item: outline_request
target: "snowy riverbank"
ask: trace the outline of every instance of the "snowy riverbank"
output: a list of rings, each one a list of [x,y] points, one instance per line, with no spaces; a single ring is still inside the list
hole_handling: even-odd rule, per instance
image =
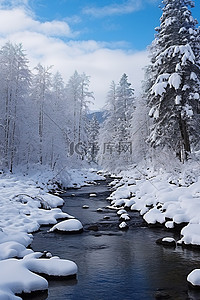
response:
[[[56,187],[52,182],[52,174],[46,173],[44,174],[34,173],[29,176],[0,174],[0,179],[0,277],[0,299],[22,299],[15,294],[28,293],[38,291],[43,291],[48,289],[48,284],[47,280],[38,274],[44,274],[50,276],[69,276],[76,275],[77,271],[77,267],[75,263],[71,261],[61,259],[57,257],[51,257],[50,253],[45,254],[33,251],[27,247],[31,244],[33,238],[32,233],[38,230],[42,224],[56,224],[59,219],[67,219],[73,217],[65,213],[58,207],[63,205],[63,200],[57,196],[48,193],[49,190]],[[78,187],[94,180],[102,179],[102,177],[93,172],[86,170],[72,170],[66,173],[67,182],[70,187]]]
[[[180,239],[176,241],[176,246],[180,246],[200,248],[200,178],[195,170],[178,173],[173,175],[164,171],[156,172],[152,170],[140,169],[136,167],[135,169],[121,173],[122,179],[115,179],[111,184],[114,190],[108,199],[111,203],[109,207],[112,209],[120,210],[125,208],[134,211],[138,211],[149,225],[154,226],[161,224],[168,230],[172,230],[180,228]],[[200,285],[196,283],[200,281],[200,272],[198,269],[193,276],[188,276],[188,281],[194,285]],[[199,167],[197,164],[197,171]],[[128,226],[128,220],[126,222]]]

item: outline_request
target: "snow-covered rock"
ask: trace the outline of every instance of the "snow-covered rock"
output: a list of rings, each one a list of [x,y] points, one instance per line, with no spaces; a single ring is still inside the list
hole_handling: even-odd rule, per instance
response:
[[[195,288],[200,288],[200,269],[195,269],[187,276],[187,280],[190,285]]]
[[[123,221],[123,222],[120,223],[119,226],[120,229],[128,229],[128,227],[127,223]]]
[[[103,209],[102,208],[98,208],[97,211],[98,212],[103,212]]]
[[[178,243],[180,244],[187,245],[199,246],[200,248],[200,224],[188,224],[188,225],[184,227],[181,231],[182,238],[180,239]]]
[[[117,211],[117,215],[119,215],[119,216],[125,213],[126,213],[128,212],[124,209],[121,209]]]
[[[53,257],[49,259],[38,259],[33,257],[38,255],[31,254],[24,257],[25,258],[20,260],[14,259],[7,259],[0,261],[0,299],[22,299],[19,297],[15,296],[15,294],[29,293],[37,291],[43,291],[48,289],[48,283],[46,279],[41,276],[36,274],[44,274],[49,276],[58,277],[67,277],[76,276],[77,272],[77,266],[74,262],[66,260],[59,259],[58,257]]]
[[[62,221],[52,227],[49,231],[50,232],[56,231],[68,233],[77,232],[81,232],[83,230],[83,226],[81,222],[79,220],[75,219],[71,219],[63,221]]]
[[[88,209],[90,207],[87,205],[83,205],[82,208],[84,209]]]
[[[165,237],[165,238],[158,239],[156,242],[156,243],[164,246],[175,247],[176,247],[176,242],[174,238],[169,237]]]
[[[61,259],[57,257],[53,257],[49,259],[30,259],[24,260],[24,263],[27,268],[31,271],[40,274],[44,274],[50,276],[62,277],[66,277],[76,275],[78,270],[77,266],[74,262],[67,260]]]
[[[0,261],[0,285],[1,299],[21,299],[15,297],[14,294],[29,293],[33,292],[34,291],[43,291],[48,289],[48,284],[47,280],[42,277],[31,272],[27,267],[23,260],[11,259],[6,260]],[[8,295],[11,297],[6,298],[6,295]]]
[[[144,215],[144,220],[149,224],[154,224],[158,223],[163,224],[165,221],[165,215],[161,214],[163,213],[155,207],[151,209]]]
[[[128,214],[126,213],[124,213],[120,215],[120,219],[122,219],[126,221],[130,220],[130,218]]]

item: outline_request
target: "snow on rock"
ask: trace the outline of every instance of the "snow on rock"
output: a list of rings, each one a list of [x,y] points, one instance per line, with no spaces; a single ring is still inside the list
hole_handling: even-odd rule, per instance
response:
[[[87,205],[83,205],[82,208],[84,209],[88,209],[90,207]]]
[[[102,208],[98,208],[97,211],[98,212],[103,212],[103,209]]]
[[[199,287],[200,289],[200,269],[195,269],[187,276],[187,280],[189,284],[193,287]]]
[[[44,274],[50,276],[64,277],[76,275],[78,270],[77,266],[73,261],[65,260],[61,259],[57,257],[53,257],[49,259],[30,259],[24,260],[24,264],[30,271],[35,272],[40,274]]]
[[[119,216],[125,213],[126,213],[128,212],[124,209],[121,209],[117,211],[117,215],[119,215]]]
[[[156,241],[157,244],[165,246],[176,247],[176,242],[174,238],[170,237],[164,237],[166,238],[161,238]]]
[[[92,193],[88,196],[93,197],[95,197],[98,196],[94,193]]]
[[[122,219],[126,221],[130,220],[130,218],[128,214],[126,213],[124,213],[120,215],[120,219]]]
[[[125,204],[125,200],[127,199],[116,199],[118,200],[114,200],[110,203],[114,206],[117,207],[119,207]]]
[[[37,291],[43,291],[48,289],[48,283],[46,279],[36,274],[44,274],[49,276],[64,277],[72,276],[76,276],[77,272],[77,266],[74,262],[53,257],[49,259],[40,259],[34,258],[34,255],[28,255],[23,259],[19,260],[15,259],[7,259],[0,261],[0,299],[22,299],[19,297],[17,297],[13,294],[29,293]]]
[[[175,239],[170,237],[166,237],[162,239],[162,242],[165,242],[170,243],[175,242]]]
[[[119,228],[122,229],[128,229],[128,227],[127,223],[123,221],[123,222],[119,224]]]
[[[47,280],[42,277],[31,272],[26,266],[22,260],[13,259],[10,259],[6,260],[0,261],[0,292],[5,295],[10,293],[11,297],[7,299],[19,299],[20,298],[14,298],[14,294],[29,293],[33,292],[34,291],[40,291],[47,290],[48,288],[48,284]],[[1,299],[6,299],[2,297]]]
[[[172,221],[168,221],[165,223],[165,227],[169,229],[173,229],[174,227],[174,222]]]
[[[163,224],[165,221],[165,217],[160,210],[159,211],[156,207],[151,209],[144,215],[144,220],[149,224],[154,224],[159,223]]]
[[[188,224],[188,225],[184,227],[181,231],[182,238],[179,240],[179,244],[192,245],[196,245],[200,246],[200,224]]]
[[[75,219],[71,219],[67,220],[60,222],[52,227],[49,231],[50,232],[52,232],[56,230],[56,231],[63,232],[79,232],[83,230],[83,226],[81,222],[79,220]]]
[[[42,196],[43,201],[45,201],[51,208],[55,208],[59,206],[62,206],[64,204],[64,200],[61,198],[57,196],[51,194],[47,194],[47,193],[43,195]]]

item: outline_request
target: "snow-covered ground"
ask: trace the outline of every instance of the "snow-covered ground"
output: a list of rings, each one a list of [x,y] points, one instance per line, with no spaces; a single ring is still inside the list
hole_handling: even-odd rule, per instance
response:
[[[49,189],[55,188],[56,186],[52,179],[54,175],[48,173],[33,173],[28,176],[0,174],[0,179],[0,299],[22,299],[15,294],[21,294],[22,292],[29,293],[33,291],[44,290],[48,290],[48,281],[38,274],[45,274],[51,276],[63,276],[76,275],[77,271],[77,267],[74,262],[54,257],[49,253],[43,258],[44,254],[26,248],[31,244],[33,237],[31,233],[36,231],[44,224],[50,224],[55,225],[58,219],[72,219],[73,217],[64,212],[58,207],[63,205],[63,200],[59,197],[48,193]],[[90,170],[72,170],[66,173],[66,178],[65,183],[70,187],[74,186],[78,187],[94,180],[102,179],[103,178]]]
[[[172,175],[172,174],[161,170],[157,172],[150,170],[141,169],[137,168],[121,173],[122,179],[115,179],[111,184],[114,190],[108,199],[112,203],[108,206],[112,209],[119,211],[125,208],[137,211],[141,214],[146,222],[150,225],[162,224],[167,229],[180,228],[178,227],[183,226],[180,240],[176,241],[178,246],[187,246],[200,247],[200,177],[194,175],[195,171],[186,171]],[[200,276],[200,272],[195,272],[195,282],[200,282]],[[195,167],[199,170],[199,164]],[[199,279],[196,279],[198,273]],[[126,221],[128,225],[128,219]]]

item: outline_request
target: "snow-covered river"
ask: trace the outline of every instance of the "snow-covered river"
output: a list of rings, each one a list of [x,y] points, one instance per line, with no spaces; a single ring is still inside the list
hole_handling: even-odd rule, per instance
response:
[[[63,210],[79,219],[84,226],[84,232],[79,234],[69,235],[65,235],[52,232],[48,234],[49,227],[43,226],[39,232],[34,234],[34,240],[32,244],[33,250],[38,251],[47,250],[64,259],[69,259],[75,261],[79,269],[77,280],[59,281],[50,281],[49,286],[49,293],[48,297],[44,295],[33,299],[66,300],[141,300],[163,299],[184,300],[189,299],[196,300],[200,300],[200,292],[190,291],[186,283],[186,277],[193,269],[200,267],[200,253],[179,247],[175,250],[172,248],[165,248],[154,243],[157,239],[166,235],[161,228],[154,229],[146,227],[138,213],[130,212],[131,218],[128,231],[122,231],[118,229],[119,219],[115,211],[104,208],[108,205],[106,199],[110,194],[105,181],[95,186],[90,186],[75,190],[68,190],[63,196],[65,203]],[[88,226],[96,224],[99,231],[87,230]],[[90,197],[90,193],[96,193],[97,197]],[[103,212],[97,212],[97,208],[103,208]],[[86,209],[81,208],[85,205],[90,207]],[[167,235],[173,237],[173,233],[167,233]]]

